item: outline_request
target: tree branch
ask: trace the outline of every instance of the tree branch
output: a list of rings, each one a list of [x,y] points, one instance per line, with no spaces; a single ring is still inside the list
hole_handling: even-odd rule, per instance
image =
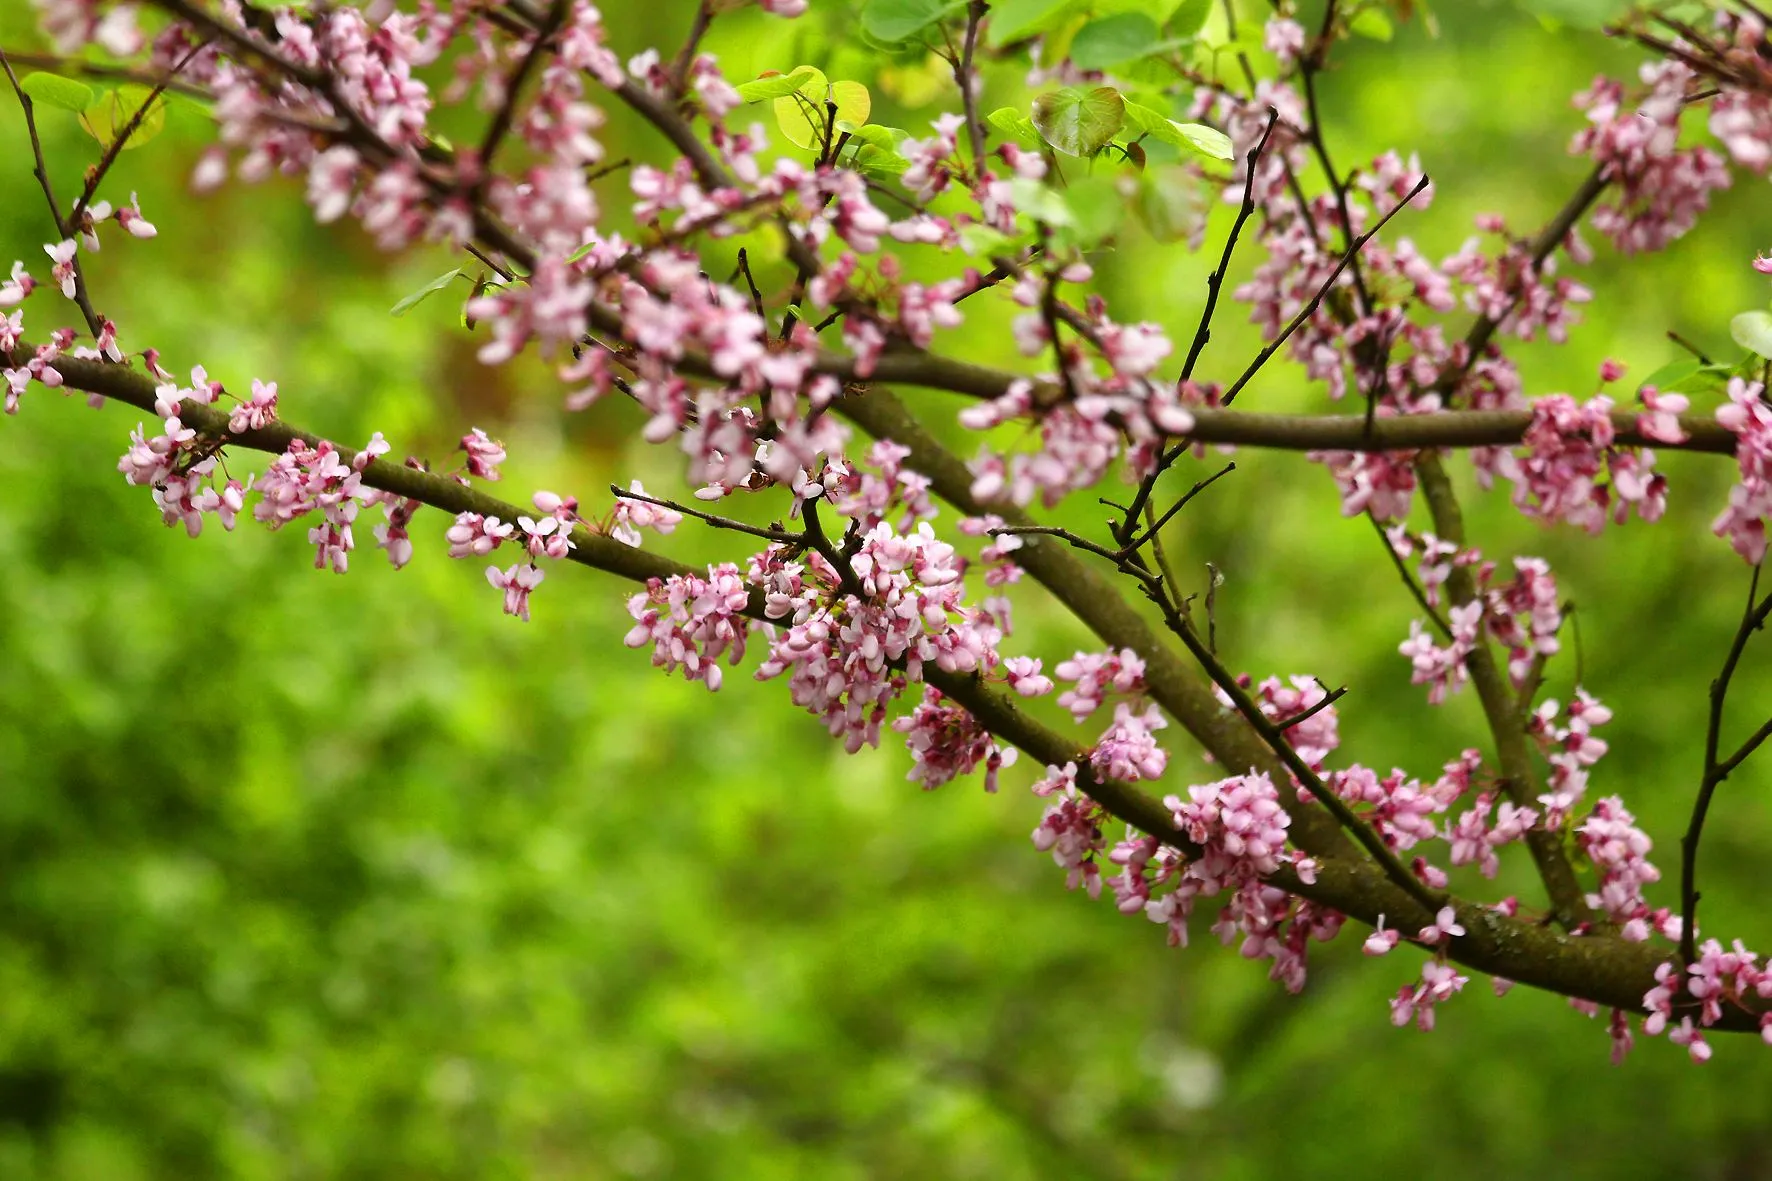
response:
[[[1504,790],[1517,807],[1534,807],[1542,785],[1532,757],[1521,709],[1496,662],[1484,629],[1480,629],[1478,641],[1466,663],[1496,746]],[[1526,831],[1526,842],[1548,894],[1554,918],[1567,929],[1596,922],[1558,835],[1536,825]],[[1466,545],[1462,514],[1450,481],[1435,452],[1423,452],[1414,463],[1439,538],[1462,551]],[[1478,599],[1479,592],[1470,568],[1453,563],[1446,585],[1453,602],[1462,606]]]
[[[1449,941],[1450,957],[1466,966],[1542,989],[1639,1012],[1644,994],[1655,985],[1654,971],[1663,958],[1652,946],[1608,937],[1576,938],[1469,903],[1453,904],[1467,935]],[[1026,715],[1013,699],[974,674],[945,674],[931,664],[924,667],[927,682],[968,710],[983,726],[1047,765],[1079,764],[1079,786],[1112,815],[1186,852],[1191,848],[1160,802],[1132,785],[1095,779],[1077,744]],[[1319,855],[1313,882],[1304,882],[1287,866],[1270,878],[1275,885],[1372,926],[1382,913],[1394,923],[1430,923],[1432,918],[1411,895],[1359,861]],[[379,460],[366,465],[364,484],[453,513],[472,512],[513,520],[525,510],[435,473]],[[693,572],[654,553],[635,549],[581,527],[574,531],[570,561],[638,582]],[[126,366],[64,357],[57,362],[68,388],[97,394],[153,412],[156,382]],[[229,444],[280,454],[295,437],[317,446],[319,437],[281,423],[229,438]],[[186,424],[214,438],[226,434],[227,413],[217,407],[186,404],[180,412]],[[1715,1030],[1757,1032],[1758,1012],[1730,1006]],[[759,618],[763,607],[758,593],[751,607]],[[22,344],[14,356],[27,357],[33,350]],[[355,453],[341,448],[341,459],[349,464]]]

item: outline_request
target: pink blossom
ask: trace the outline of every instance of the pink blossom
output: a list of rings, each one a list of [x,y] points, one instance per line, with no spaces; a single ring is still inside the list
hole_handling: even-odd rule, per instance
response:
[[[664,506],[625,497],[617,497],[608,536],[637,549],[643,542],[639,529],[651,528],[662,534],[670,534],[683,519],[682,513]],[[630,482],[630,491],[644,495],[644,489],[639,479]]]
[[[530,619],[529,602],[531,593],[545,577],[545,573],[537,566],[532,563],[525,565],[514,565],[503,571],[494,566],[487,567],[487,578],[491,585],[504,591],[504,613],[517,617],[527,623]]]
[[[1400,932],[1394,929],[1386,929],[1383,915],[1380,915],[1374,931],[1365,941],[1362,948],[1364,954],[1371,956],[1379,956],[1387,954],[1396,947],[1400,939]]]
[[[500,479],[498,466],[506,460],[507,456],[502,444],[490,438],[480,428],[475,428],[469,434],[462,436],[458,447],[465,452],[468,472],[472,476],[495,482]]]

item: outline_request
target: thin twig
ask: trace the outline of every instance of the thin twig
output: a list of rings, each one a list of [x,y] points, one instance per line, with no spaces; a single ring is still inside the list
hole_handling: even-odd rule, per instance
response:
[[[188,50],[152,88],[149,94],[115,135],[96,165],[88,170],[84,189],[70,211],[68,222],[76,229],[83,224],[85,214],[98,188],[130,138],[138,130],[155,103],[159,101],[171,80],[178,75],[195,56],[213,44],[213,39],[204,39]]]
[[[1270,107],[1268,120],[1260,137],[1245,158],[1245,180],[1242,200],[1217,266],[1207,279],[1207,297],[1196,332],[1183,366],[1179,380],[1184,383],[1191,378],[1200,354],[1210,338],[1210,329],[1221,287],[1242,229],[1256,208],[1253,192],[1256,170],[1279,118],[1278,110]]]
[[[717,528],[742,533],[783,545],[802,545],[805,541],[801,536],[782,529],[754,526],[744,522],[704,512],[687,505],[622,488],[614,483],[608,487],[618,498],[637,501],[669,509],[697,519]]]
[[[1751,577],[1747,603],[1720,672],[1710,685],[1703,774],[1686,833],[1682,836],[1681,893],[1682,918],[1680,944],[1682,962],[1689,964],[1696,961],[1696,914],[1701,895],[1696,884],[1697,858],[1705,822],[1717,786],[1772,733],[1772,721],[1765,724],[1726,761],[1719,758],[1724,709],[1730,684],[1753,633],[1761,629],[1772,612],[1772,594],[1755,604],[1763,566],[1756,564]]]
[[[64,241],[76,240],[75,227],[62,214],[54,192],[34,115],[34,104],[22,86],[4,52],[0,49],[0,63],[22,108],[34,159],[34,173],[38,180],[60,239]],[[87,289],[84,273],[77,247],[69,262],[75,285],[74,301],[81,311],[91,333],[96,340],[103,333],[104,320],[93,307]]]
[[[1275,340],[1269,343],[1227,391],[1222,401],[1227,407],[1273,355],[1315,312],[1335,282],[1363,248],[1392,218],[1429,186],[1431,180],[1424,173],[1421,178],[1399,202],[1382,216],[1372,229],[1358,236],[1349,246],[1326,281]]]
[[[532,42],[505,85],[504,97],[486,131],[476,161],[480,179],[476,194],[483,193],[495,155],[513,124],[524,84],[538,66],[554,35],[564,21],[566,13],[565,0],[553,0],[544,27],[536,31]]]
[[[1327,692],[1323,699],[1297,714],[1275,723],[1276,728],[1283,733],[1287,730],[1305,721],[1331,706],[1343,697],[1347,691],[1347,687],[1343,686]],[[1321,688],[1321,680],[1313,678]]]
[[[1422,586],[1408,568],[1404,559],[1392,545],[1384,526],[1370,509],[1364,514],[1374,527],[1384,548],[1405,585],[1422,609],[1446,639],[1452,639],[1451,627],[1428,599]]]

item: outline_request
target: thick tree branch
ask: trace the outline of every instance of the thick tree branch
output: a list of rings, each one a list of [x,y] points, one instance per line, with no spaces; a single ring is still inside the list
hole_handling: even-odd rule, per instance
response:
[[[1504,791],[1517,807],[1536,807],[1542,784],[1531,750],[1522,709],[1495,658],[1484,630],[1479,630],[1479,638],[1466,663],[1495,743]],[[1554,918],[1567,929],[1596,921],[1558,835],[1536,825],[1526,831],[1526,842],[1548,894]],[[1433,451],[1418,456],[1415,465],[1439,538],[1461,551],[1466,545],[1462,514],[1447,474]],[[1454,563],[1446,583],[1452,601],[1459,606],[1474,602],[1480,593],[1470,568]]]

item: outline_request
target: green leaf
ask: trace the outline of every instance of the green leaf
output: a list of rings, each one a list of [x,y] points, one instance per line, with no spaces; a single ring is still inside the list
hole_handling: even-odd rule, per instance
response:
[[[881,41],[894,42],[906,40],[940,20],[950,12],[962,8],[966,0],[869,0],[861,14],[861,23],[865,32]]]
[[[1017,240],[992,227],[977,223],[967,223],[959,228],[959,237],[962,249],[969,257],[989,257],[994,255],[1011,253]]]
[[[1163,44],[1158,26],[1150,17],[1140,13],[1126,13],[1093,21],[1078,31],[1070,46],[1070,60],[1081,70],[1103,70],[1132,61],[1159,50]]]
[[[866,175],[878,178],[894,177],[909,168],[909,162],[900,151],[899,145],[910,137],[907,132],[899,128],[868,124],[855,129],[851,134],[856,146],[853,161],[854,166]]]
[[[1062,195],[1041,181],[1019,175],[1010,181],[1011,197],[1018,212],[1050,226],[1067,228],[1075,223],[1072,212]]]
[[[78,113],[83,111],[93,103],[95,93],[92,88],[81,82],[46,72],[36,72],[25,77],[20,83],[20,89],[33,100]]]
[[[1056,149],[1071,155],[1084,157],[1093,156],[1105,146],[1126,122],[1126,105],[1120,93],[1112,87],[1099,87],[1094,89],[1067,88],[1040,96],[1034,103],[1032,121],[1044,139]]]
[[[1653,386],[1663,392],[1679,390],[1694,377],[1703,372],[1704,364],[1696,359],[1687,358],[1671,362],[1656,370],[1640,382],[1638,386]]]
[[[1227,135],[1204,124],[1182,123],[1169,119],[1157,110],[1128,100],[1125,104],[1126,120],[1143,132],[1162,142],[1186,149],[1215,160],[1227,161],[1233,159],[1233,147]]]
[[[1156,241],[1168,243],[1189,238],[1200,229],[1214,201],[1200,178],[1178,164],[1149,171],[1141,178],[1137,206],[1139,215],[1147,230]]]
[[[153,99],[122,150],[138,149],[159,134],[164,128],[165,106],[164,97],[153,95],[151,88],[130,84],[103,95],[85,109],[80,117],[81,126],[107,149],[142,108]]]
[[[436,277],[421,288],[403,298],[390,309],[390,314],[397,317],[403,315],[410,309],[437,292],[442,290],[458,277],[464,276],[463,269],[456,268]]]
[[[854,128],[851,133],[852,139],[862,144],[886,150],[896,150],[897,144],[910,137],[901,129],[880,125],[868,124]]]
[[[854,166],[865,175],[877,179],[883,179],[896,176],[908,170],[910,163],[897,149],[884,149],[865,144],[854,156]]]
[[[1168,28],[1171,36],[1184,39],[1196,37],[1200,34],[1211,14],[1213,0],[1187,0],[1174,12],[1169,21]]]
[[[986,117],[986,122],[1004,136],[1017,139],[1036,146],[1041,142],[1040,134],[1031,119],[1020,111],[1011,107],[1003,107],[989,113]]]
[[[833,134],[845,129],[840,125],[846,123],[853,129],[865,124],[871,111],[871,96],[865,84],[851,81],[828,83],[823,72],[805,65],[795,71],[795,77],[805,73],[806,78],[796,91],[774,99],[773,108],[784,137],[802,149],[814,149],[824,144],[831,117],[827,102],[835,103],[838,127],[832,128]]]
[[[1104,174],[1084,177],[1072,182],[1063,192],[1063,199],[1070,212],[1078,245],[1093,245],[1115,234],[1124,222],[1128,202],[1118,189],[1115,176]]]
[[[1756,310],[1737,315],[1731,320],[1730,331],[1734,342],[1763,358],[1772,359],[1772,312]]]
[[[741,98],[748,102],[755,102],[790,95],[801,88],[817,71],[808,66],[802,66],[790,74],[772,73],[734,87]]]
[[[991,6],[987,42],[992,46],[999,46],[1044,31],[1058,23],[1057,19],[1076,6],[1076,0],[1004,0]]]
[[[1391,21],[1381,9],[1367,8],[1357,13],[1349,22],[1349,31],[1357,35],[1381,42],[1388,42],[1392,39],[1393,31]]]

